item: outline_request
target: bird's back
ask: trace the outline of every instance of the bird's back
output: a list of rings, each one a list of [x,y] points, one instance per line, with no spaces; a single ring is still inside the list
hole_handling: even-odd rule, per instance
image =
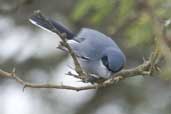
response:
[[[74,50],[77,50],[76,54],[78,51],[79,55],[88,57],[89,58],[99,59],[101,56],[102,52],[104,49],[105,48],[111,47],[114,48],[118,48],[116,49],[120,50],[116,43],[109,37],[104,34],[92,29],[84,28],[83,28],[74,39],[75,40],[78,42],[80,42],[75,45],[74,46]]]

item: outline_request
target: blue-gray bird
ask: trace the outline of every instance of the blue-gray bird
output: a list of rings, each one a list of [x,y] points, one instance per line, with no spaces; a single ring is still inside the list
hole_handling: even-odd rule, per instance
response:
[[[68,43],[71,47],[75,53],[77,57],[82,69],[88,74],[90,74],[94,76],[96,78],[101,78],[106,79],[110,78],[112,74],[117,72],[121,70],[124,66],[126,61],[125,55],[124,54],[114,41],[109,37],[100,32],[97,31],[89,28],[82,28],[80,32],[77,34],[75,34],[63,25],[48,18],[48,20],[58,31],[62,33],[66,33],[68,39]],[[40,27],[53,32],[52,30],[52,26],[48,26],[50,25],[44,20],[38,16],[37,15],[33,15],[30,19],[31,22],[36,25]]]

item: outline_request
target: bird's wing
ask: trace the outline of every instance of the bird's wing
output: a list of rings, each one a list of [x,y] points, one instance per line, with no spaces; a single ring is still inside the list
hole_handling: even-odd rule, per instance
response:
[[[86,28],[83,28],[73,40],[70,40],[68,41],[71,43],[69,43],[77,55],[81,57],[88,58],[89,60],[93,60],[100,59],[102,56],[102,52],[103,52],[105,48],[107,48],[111,46],[115,48],[119,48],[118,47],[114,41],[110,38],[102,33],[99,32],[95,30]],[[72,41],[72,43],[70,42]]]

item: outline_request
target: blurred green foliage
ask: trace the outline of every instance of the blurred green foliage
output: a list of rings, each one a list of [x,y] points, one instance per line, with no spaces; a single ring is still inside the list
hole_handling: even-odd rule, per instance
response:
[[[139,45],[141,45],[150,44],[152,39],[153,34],[152,29],[152,21],[151,19],[146,12],[142,10],[144,6],[141,2],[144,0],[79,0],[71,16],[74,21],[78,21],[82,19],[87,20],[91,25],[102,27],[103,24],[108,25],[104,27],[107,31],[107,33],[111,33],[112,34],[118,27],[119,26],[126,22],[128,19],[132,17],[137,16],[137,19],[136,19],[126,27],[125,26],[126,30],[124,31],[121,30],[120,34],[124,35],[124,36],[129,43],[128,47],[133,47]],[[170,0],[145,0],[153,7],[156,14],[158,16],[161,18],[166,18],[171,17],[171,6],[169,6],[169,4]]]
[[[150,18],[147,14],[143,13],[145,14],[142,14],[140,18],[134,23],[130,26],[126,33],[126,34],[129,39],[129,46],[135,46],[141,43],[147,43],[151,40],[152,36],[152,23]]]
[[[94,23],[98,24],[102,22],[105,17],[106,16],[110,14],[111,12],[112,14],[112,10],[115,3],[115,1],[111,0],[105,1],[107,0],[80,0],[75,8],[74,12],[72,18],[73,16],[73,19],[77,21],[78,20],[85,17],[85,15],[86,17],[88,13],[90,17],[89,18],[92,23]],[[93,14],[90,14],[91,13]]]

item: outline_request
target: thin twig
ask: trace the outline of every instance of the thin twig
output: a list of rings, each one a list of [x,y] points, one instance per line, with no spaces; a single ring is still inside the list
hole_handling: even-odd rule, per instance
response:
[[[5,71],[4,72],[1,68],[0,71],[0,76],[9,77],[11,77],[11,73],[9,73]]]

